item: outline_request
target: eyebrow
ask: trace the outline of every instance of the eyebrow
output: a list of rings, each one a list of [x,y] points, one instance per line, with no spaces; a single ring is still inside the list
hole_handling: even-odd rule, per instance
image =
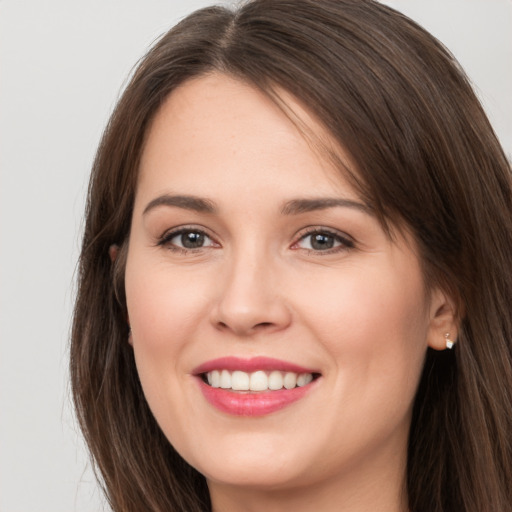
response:
[[[296,215],[313,211],[322,210],[335,207],[344,207],[356,209],[370,215],[374,215],[374,211],[370,206],[360,202],[342,198],[314,198],[310,199],[297,199],[289,201],[284,205],[281,211],[282,215]]]
[[[294,199],[285,203],[281,210],[281,215],[294,215],[337,207],[353,208],[367,214],[373,215],[373,209],[369,206],[363,203],[343,198],[308,198],[304,199]],[[201,213],[207,213],[212,214],[217,213],[217,209],[214,203],[210,200],[196,196],[184,195],[170,195],[164,194],[150,201],[143,211],[143,215],[160,206],[176,207]]]
[[[195,196],[183,195],[161,195],[148,203],[143,212],[143,216],[153,209],[160,206],[164,206],[177,207],[202,213],[216,213],[216,206],[209,200]]]

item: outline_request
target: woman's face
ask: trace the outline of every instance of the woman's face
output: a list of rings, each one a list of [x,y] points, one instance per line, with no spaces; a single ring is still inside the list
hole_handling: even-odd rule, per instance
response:
[[[427,298],[413,239],[399,233],[392,242],[373,214],[338,171],[312,147],[278,107],[253,87],[216,73],[187,82],[166,100],[153,122],[143,154],[131,228],[126,273],[126,292],[134,353],[142,386],[156,420],[176,450],[208,479],[210,486],[221,485],[290,488],[376,471],[403,475],[411,407],[428,343],[442,338],[443,295],[435,291]],[[286,97],[288,105],[325,143],[329,142],[322,130],[292,98]]]

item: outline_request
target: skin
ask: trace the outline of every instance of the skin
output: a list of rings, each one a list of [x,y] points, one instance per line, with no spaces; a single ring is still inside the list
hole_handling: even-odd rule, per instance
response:
[[[154,119],[144,148],[130,234],[126,271],[127,305],[138,372],[149,405],[165,435],[182,456],[207,478],[214,510],[259,511],[287,510],[390,511],[407,510],[404,489],[407,440],[412,405],[427,347],[443,348],[445,331],[456,337],[452,304],[437,288],[427,295],[414,242],[405,229],[392,240],[340,173],[313,148],[294,125],[272,101],[251,86],[218,73],[190,80],[170,95]],[[322,375],[303,398],[281,410],[261,417],[238,417],[221,412],[205,401],[192,370],[206,361],[225,356],[267,356],[315,369]],[[215,205],[215,212],[199,211],[177,205],[147,205],[163,195],[195,196]],[[342,198],[350,204],[283,214],[283,206],[296,199]],[[323,129],[291,96],[281,93],[288,106],[324,143],[332,143]],[[181,236],[168,234],[181,227],[206,233],[204,245],[192,250],[183,249]],[[325,233],[334,246],[328,250],[312,249],[310,231]],[[340,147],[338,153],[350,167],[350,160]]]

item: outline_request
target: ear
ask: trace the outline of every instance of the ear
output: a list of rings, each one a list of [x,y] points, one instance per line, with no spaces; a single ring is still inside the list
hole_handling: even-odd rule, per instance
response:
[[[431,292],[430,311],[430,322],[427,339],[428,346],[436,350],[445,350],[447,348],[447,340],[451,341],[455,343],[458,337],[459,325],[456,302],[450,295],[438,288]]]
[[[109,248],[108,253],[112,263],[114,263],[116,260],[119,250],[119,246],[116,244],[112,244]]]

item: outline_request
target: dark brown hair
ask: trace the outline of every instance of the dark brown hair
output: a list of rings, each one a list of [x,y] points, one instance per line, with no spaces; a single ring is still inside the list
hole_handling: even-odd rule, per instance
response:
[[[119,102],[104,133],[93,168],[88,197],[71,347],[71,378],[77,414],[112,508],[116,511],[203,511],[211,508],[205,479],[179,456],[161,432],[144,399],[129,343],[123,282],[125,254],[140,159],[148,127],[164,99],[185,80],[218,70],[255,86],[276,100],[280,89],[290,93],[311,110],[357,165],[350,179],[384,222],[404,223],[417,240],[427,282],[441,286],[457,300],[460,318],[459,340],[453,352],[428,352],[415,402],[409,442],[407,487],[410,509],[415,512],[502,512],[512,510],[512,185],[509,165],[488,121],[465,76],[451,55],[438,41],[406,17],[371,0],[253,0],[233,11],[215,6],[195,12],[163,36],[140,63]],[[121,249],[115,265],[111,264],[107,250],[115,242]]]

